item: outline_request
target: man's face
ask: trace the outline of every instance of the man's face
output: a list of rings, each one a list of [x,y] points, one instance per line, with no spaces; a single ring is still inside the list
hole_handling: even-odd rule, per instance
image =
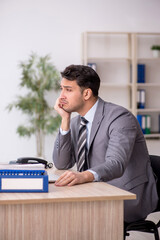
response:
[[[65,111],[70,113],[73,112],[78,112],[80,115],[82,111],[83,112],[84,105],[85,103],[82,90],[81,89],[77,84],[76,81],[70,81],[64,78],[62,78],[61,83],[61,87],[60,102],[61,106]]]

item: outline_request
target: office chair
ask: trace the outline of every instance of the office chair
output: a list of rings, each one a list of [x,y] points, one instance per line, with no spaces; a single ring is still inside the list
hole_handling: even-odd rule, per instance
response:
[[[124,231],[124,240],[126,236],[129,236],[129,231],[138,231],[142,232],[153,233],[155,238],[155,240],[160,240],[159,236],[158,229],[160,226],[160,220],[156,223],[152,222],[154,221],[148,220],[143,219],[138,221],[132,222],[126,225]],[[152,155],[150,155],[151,165],[156,179],[157,187],[158,196],[159,198],[158,205],[155,211],[153,212],[159,212],[160,210],[160,156]]]

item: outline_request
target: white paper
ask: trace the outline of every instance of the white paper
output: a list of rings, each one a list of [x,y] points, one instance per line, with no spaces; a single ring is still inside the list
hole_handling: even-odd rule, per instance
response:
[[[43,179],[41,178],[2,178],[1,181],[1,189],[4,190],[42,190],[43,188]]]

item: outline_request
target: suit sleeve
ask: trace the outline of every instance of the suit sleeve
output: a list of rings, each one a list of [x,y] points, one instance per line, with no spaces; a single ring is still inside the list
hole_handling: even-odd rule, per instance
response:
[[[53,160],[54,164],[57,169],[68,169],[73,167],[75,163],[74,153],[72,145],[71,135],[71,131],[70,130],[67,134],[63,135],[59,132],[56,139],[54,146],[53,156]]]
[[[137,128],[135,123],[132,118],[124,116],[121,116],[118,120],[118,118],[113,121],[110,126],[108,130],[109,139],[108,142],[107,148],[104,148],[104,161],[96,166],[92,167],[91,169],[97,173],[99,177],[100,181],[109,181],[113,179],[118,178],[122,176],[128,164],[132,154],[134,146],[135,146],[135,141],[137,134]]]

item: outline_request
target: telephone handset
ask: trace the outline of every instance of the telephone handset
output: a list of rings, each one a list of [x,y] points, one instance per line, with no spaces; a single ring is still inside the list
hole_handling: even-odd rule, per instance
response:
[[[22,158],[18,158],[15,162],[11,162],[9,163],[22,164],[36,164],[40,163],[45,165],[45,168],[51,168],[53,167],[53,163],[49,162],[48,162],[45,160],[41,158],[29,157],[20,157]]]

